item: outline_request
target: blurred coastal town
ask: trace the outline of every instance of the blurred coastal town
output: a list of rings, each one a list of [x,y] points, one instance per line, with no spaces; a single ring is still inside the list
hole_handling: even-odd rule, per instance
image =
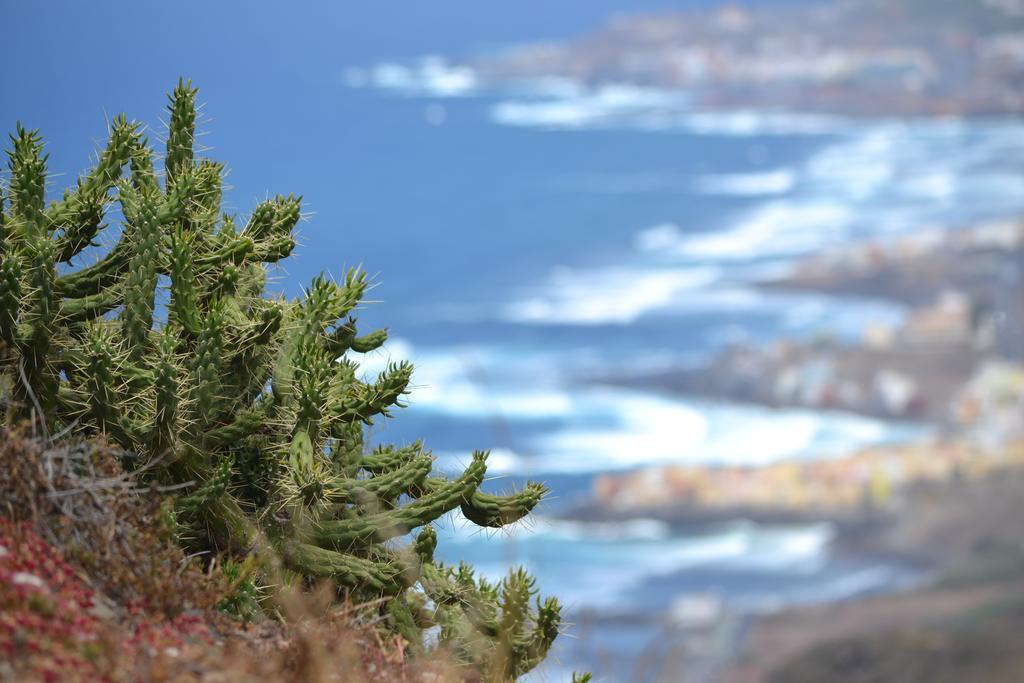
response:
[[[833,295],[887,297],[910,307],[899,325],[869,324],[859,340],[845,341],[826,335],[806,341],[784,340],[761,346],[744,342],[725,351],[706,366],[620,380],[672,392],[767,405],[842,411],[895,420],[910,420],[934,425],[933,436],[923,443],[876,448],[834,460],[779,463],[760,468],[715,468],[676,466],[598,478],[594,493],[599,506],[631,514],[669,505],[780,519],[800,519],[855,515],[891,504],[901,488],[918,482],[987,476],[1001,468],[1024,465],[1024,334],[1024,221],[1002,221],[956,231],[926,232],[882,242],[859,244],[817,255],[800,264],[786,278],[764,283],[765,287],[827,292]]]
[[[732,612],[714,595],[675,595],[665,628],[677,641],[680,660],[659,670],[685,673],[670,680],[752,683],[767,681],[1015,681],[1024,667],[1024,655],[1004,635],[1024,625],[1024,528],[1019,524],[1024,492],[1024,220],[1011,219],[845,246],[807,258],[783,278],[759,283],[766,290],[828,293],[839,306],[844,296],[886,299],[907,307],[899,324],[869,324],[858,339],[842,339],[825,331],[813,338],[733,344],[704,366],[637,375],[605,377],[602,381],[682,395],[776,407],[835,411],[927,426],[927,436],[822,460],[779,462],[761,466],[668,465],[597,476],[589,499],[567,514],[570,518],[603,521],[654,519],[684,531],[743,520],[766,524],[827,524],[832,529],[831,546],[839,555],[894,558],[920,568],[926,579],[912,589],[823,605],[791,608],[757,617]]]
[[[822,329],[815,337],[735,343],[703,366],[591,378],[600,383],[651,389],[668,395],[851,414],[921,426],[926,436],[817,461],[787,461],[760,466],[658,465],[596,477],[589,498],[565,514],[586,521],[656,520],[682,530],[743,520],[771,524],[826,524],[832,531],[833,553],[898,558],[920,569],[923,581],[887,594],[750,616],[732,612],[714,595],[672,595],[664,631],[675,636],[670,663],[652,667],[645,680],[757,682],[761,681],[1022,681],[1024,654],[1004,635],[1024,627],[1024,528],[1016,522],[1024,505],[1024,217],[1008,216],[974,225],[922,226],[912,234],[845,245],[806,257],[782,277],[755,283],[762,291],[826,294],[840,307],[844,297],[886,301],[905,308],[900,323],[869,324],[855,340]],[[569,41],[526,46],[473,62],[472,67],[482,82],[505,83],[555,76],[593,87],[620,84],[684,94],[700,111],[779,111],[912,121],[924,118],[1012,119],[1024,113],[1024,3],[1019,0],[845,0],[792,7],[727,5],[711,11],[679,11],[615,18],[597,32]]]
[[[621,83],[686,92],[700,109],[770,109],[866,116],[1001,115],[1024,113],[1024,4],[1019,0],[844,0],[791,7],[727,5],[713,12],[679,11],[615,18],[600,30],[568,43],[544,43],[519,48],[472,64],[483,81],[502,82],[558,76],[591,85]]]

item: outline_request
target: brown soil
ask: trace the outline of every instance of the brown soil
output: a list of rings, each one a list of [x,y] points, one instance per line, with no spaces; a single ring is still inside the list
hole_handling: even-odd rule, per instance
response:
[[[954,621],[968,614],[1004,603],[1008,595],[1024,595],[1024,581],[949,589],[938,589],[788,611],[759,621],[750,633],[742,659],[721,679],[721,683],[760,683],[770,681],[816,680],[821,683],[872,680],[859,676],[864,665],[850,662],[832,671],[833,678],[810,679],[796,676],[795,671],[805,672],[814,668],[817,657],[829,658],[822,646],[853,650],[858,647],[881,650],[877,638],[890,638],[893,650],[900,649],[897,643],[911,643],[915,633],[941,633],[941,628],[923,628],[927,625]],[[917,651],[911,648],[905,655],[909,660]],[[792,672],[793,678],[781,677],[780,672]],[[909,681],[934,679],[884,679]],[[1024,650],[1019,661],[1024,665]]]
[[[748,635],[741,655],[720,680],[724,683],[849,683],[986,681],[996,683],[1024,680],[1024,649],[1018,636],[1024,623],[1024,527],[1019,522],[1019,513],[1024,507],[1024,474],[1010,470],[982,481],[923,486],[913,491],[906,512],[884,531],[846,542],[863,550],[904,552],[928,557],[944,569],[941,580],[924,590],[787,611],[755,621]]]

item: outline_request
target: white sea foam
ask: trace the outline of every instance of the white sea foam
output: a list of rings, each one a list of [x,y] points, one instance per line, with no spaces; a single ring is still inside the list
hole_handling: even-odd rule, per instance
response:
[[[693,183],[694,189],[698,192],[710,195],[746,196],[767,196],[785,194],[791,191],[796,183],[796,173],[788,168],[760,173],[729,174],[721,175],[710,175],[697,178]]]
[[[343,75],[344,84],[354,88],[373,87],[407,96],[458,97],[474,94],[480,85],[476,74],[470,67],[451,65],[441,56],[427,56],[410,65],[394,63],[381,63],[367,69],[353,67],[346,70]]]
[[[692,99],[687,92],[626,85],[608,85],[554,97],[535,97],[505,100],[493,106],[491,112],[492,121],[505,125],[559,130],[628,129],[691,133],[689,134],[741,137],[773,135],[819,135],[841,132],[853,125],[843,118],[792,112],[747,110],[715,111],[694,110]]]
[[[905,313],[900,305],[878,301],[850,301],[838,311],[827,296],[812,293],[767,291],[742,283],[787,273],[789,263],[778,260],[745,264],[742,238],[736,233],[687,237],[675,224],[662,224],[640,232],[635,241],[638,250],[662,260],[671,257],[706,262],[714,252],[722,266],[640,266],[585,269],[558,268],[543,282],[501,309],[502,320],[523,324],[588,326],[627,325],[649,315],[737,314],[749,312],[776,316],[784,329],[795,331],[808,328],[827,329],[842,336],[857,335],[867,321],[897,323]],[[767,236],[771,229],[764,229],[764,240],[772,244],[761,249],[762,258],[789,256],[814,239],[830,245],[826,236],[787,234],[772,242]],[[782,220],[781,213],[760,219],[762,224]],[[490,308],[480,315],[492,316]]]
[[[659,171],[643,171],[620,173],[594,173],[570,174],[556,179],[551,185],[552,190],[561,191],[621,195],[671,193],[688,193],[711,196],[763,197],[787,194],[793,190],[797,180],[795,169],[780,168],[775,170],[747,173],[729,173],[698,175],[683,173]]]
[[[797,590],[789,591],[783,596],[778,594],[745,596],[742,602],[744,608],[752,611],[770,613],[797,604],[816,604],[840,601],[884,589],[888,591],[913,588],[920,586],[924,577],[919,571],[890,565],[874,565],[848,572],[838,573],[835,577],[822,581],[808,581]]]
[[[745,137],[773,135],[815,135],[834,134],[848,130],[854,123],[840,117],[793,112],[786,112],[747,110],[717,112],[696,112],[683,114],[676,119],[674,128],[697,134]]]
[[[736,522],[718,535],[701,539],[699,543],[672,553],[672,564],[676,570],[704,566],[716,566],[725,569],[755,571],[766,573],[794,572],[805,574],[819,570],[827,558],[828,547],[835,533],[829,524],[818,524],[802,527],[767,527],[745,522]]]
[[[724,261],[757,257],[800,254],[843,241],[847,236],[853,212],[847,204],[824,199],[811,201],[794,199],[769,202],[753,210],[730,229],[687,236],[678,243],[674,250],[679,255],[703,260]]]
[[[588,325],[631,323],[649,312],[670,305],[686,292],[707,286],[716,280],[719,271],[713,268],[643,268],[613,267],[604,269],[584,270],[561,267],[554,271],[539,291],[506,307],[502,318],[513,322]]]
[[[502,101],[492,107],[491,116],[496,123],[515,126],[555,129],[582,129],[612,127],[654,126],[660,116],[669,111],[673,111],[688,106],[689,98],[682,92],[627,85],[607,85],[594,89],[576,93],[566,92],[561,96]]]
[[[659,88],[622,83],[587,86],[571,78],[552,76],[502,83],[484,83],[478,73],[469,66],[450,64],[440,56],[427,56],[410,63],[380,63],[368,68],[350,67],[343,72],[342,79],[347,86],[355,88],[371,87],[408,96],[455,97],[488,93],[506,95],[506,99],[491,106],[491,120],[502,125],[560,130],[627,129],[687,132],[700,135],[751,136],[778,135],[817,135],[847,130],[852,123],[842,118],[796,112],[749,110],[713,111],[693,110],[693,97],[684,90]]]
[[[556,542],[564,541],[573,543],[595,541],[602,543],[627,542],[658,542],[672,537],[671,527],[663,521],[643,518],[612,522],[593,522],[566,520],[535,515],[531,519],[529,525],[514,525],[506,531],[502,531],[499,537],[517,540],[535,537]],[[444,535],[456,543],[474,543],[480,541],[479,530],[473,525],[456,518]]]
[[[639,232],[635,244],[640,252],[677,255],[691,262],[724,264],[752,259],[795,257],[860,238],[927,229],[954,221],[968,223],[995,212],[1002,213],[1024,210],[1024,180],[1017,174],[995,170],[1003,156],[995,142],[1024,136],[1022,127],[998,128],[980,133],[974,129],[948,124],[923,124],[919,127],[893,122],[865,125],[812,155],[803,165],[772,175],[723,177],[721,190],[741,191],[777,188],[788,196],[765,202],[723,227],[694,234],[669,221]],[[983,142],[989,150],[981,156],[975,146]]]
[[[516,449],[505,449],[492,456],[489,468],[490,473],[532,476],[555,473],[578,474],[630,469],[642,466],[684,464],[762,465],[785,460],[835,457],[866,446],[892,439],[910,438],[921,433],[920,428],[888,424],[870,418],[836,413],[818,413],[807,410],[774,410],[758,407],[685,401],[621,389],[592,389],[575,392],[555,428],[522,440]],[[442,464],[452,469],[468,460],[469,453],[442,453]],[[433,406],[451,415],[465,415],[464,406]]]
[[[694,232],[672,222],[659,223],[638,233],[635,243],[639,252],[659,255],[672,254],[689,262],[726,264],[755,259],[796,257],[855,239],[936,227],[951,221],[968,223],[981,216],[1024,210],[1024,180],[1017,174],[997,170],[1003,153],[995,142],[1024,136],[1024,127],[999,127],[983,132],[946,123],[911,126],[894,121],[860,126],[814,154],[802,165],[765,174],[737,175],[706,179],[704,189],[738,194],[775,191],[785,195],[760,204],[721,227]],[[980,155],[976,145],[984,145],[988,151]]]
[[[468,382],[446,383],[431,375],[424,377],[422,373],[415,380],[414,394],[407,400],[410,406],[431,411],[475,418],[489,418],[498,416],[516,419],[548,419],[567,416],[572,411],[572,400],[569,393],[555,389],[542,391],[509,389],[499,390]]]
[[[571,394],[557,383],[559,373],[547,360],[535,358],[514,358],[496,351],[469,347],[459,347],[436,350],[414,348],[407,340],[397,338],[388,341],[384,347],[359,359],[360,371],[371,380],[390,363],[399,360],[411,360],[414,364],[412,392],[406,402],[417,409],[474,418],[488,418],[496,416],[525,419],[536,418],[551,419],[568,415],[572,409]],[[507,372],[535,377],[549,377],[549,385],[534,384],[528,389],[514,386],[496,387],[491,383],[501,383],[504,377],[489,372],[504,367]]]
[[[610,606],[619,603],[626,592],[638,589],[651,578],[689,569],[716,568],[776,574],[785,573],[809,574],[820,568],[826,560],[833,531],[829,525],[794,527],[767,527],[746,523],[735,523],[719,531],[695,536],[674,536],[667,526],[653,520],[639,520],[613,524],[560,521],[537,516],[529,529],[518,528],[506,533],[482,534],[471,525],[459,521],[443,526],[440,532],[444,541],[439,547],[459,558],[471,555],[474,566],[491,578],[500,578],[510,564],[523,564],[542,577],[546,590],[554,591],[573,608]]]
[[[854,212],[841,202],[797,200],[782,199],[766,203],[750,211],[730,228],[717,231],[687,234],[675,223],[666,223],[655,225],[640,232],[636,239],[636,247],[642,251],[673,254],[702,261],[723,262],[748,259],[802,254],[827,245],[840,243],[847,235]]]
[[[1008,157],[1008,150],[1021,147],[1024,131],[1020,125],[966,126],[961,123],[939,121],[914,123],[890,122],[868,125],[813,155],[802,170],[801,177],[811,192],[858,204],[863,213],[888,208],[902,208],[911,212],[902,223],[915,230],[934,217],[943,219],[951,206],[968,213],[981,209],[1011,210],[1024,204],[1024,183],[1019,174],[1000,171],[999,167]],[[999,207],[992,207],[989,198],[1000,202]]]
[[[762,464],[789,459],[832,456],[883,439],[887,430],[882,424],[859,417],[827,415],[798,411],[767,411],[755,408],[699,406],[662,402],[646,398],[635,397],[625,399],[617,425],[606,427],[572,427],[538,440],[535,446],[538,455],[521,464],[537,467],[544,471],[579,472],[625,469],[643,465],[683,463]]]
[[[829,196],[860,200],[870,197],[893,180],[897,171],[897,156],[902,146],[900,136],[902,127],[885,125],[870,128],[843,141],[826,147],[811,157],[804,169],[807,179],[816,185],[817,193]]]
[[[638,233],[634,241],[637,249],[641,251],[658,253],[671,252],[677,251],[687,238],[680,226],[675,223],[668,222],[655,225],[645,229]]]

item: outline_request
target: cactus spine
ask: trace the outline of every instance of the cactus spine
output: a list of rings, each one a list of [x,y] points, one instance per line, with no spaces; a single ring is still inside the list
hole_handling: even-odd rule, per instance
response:
[[[559,628],[559,607],[553,599],[531,605],[533,580],[518,570],[498,585],[475,579],[468,567],[448,568],[433,560],[436,537],[429,524],[458,507],[476,524],[493,528],[516,522],[531,511],[546,491],[538,483],[505,497],[481,493],[487,454],[478,451],[462,475],[450,479],[432,474],[432,457],[420,444],[365,452],[362,429],[400,404],[412,374],[410,363],[392,364],[372,382],[361,381],[349,353],[369,353],[385,343],[386,330],[359,335],[353,313],[368,287],[365,273],[351,269],[340,284],[318,276],[298,301],[265,295],[266,267],[288,257],[295,245],[293,231],[300,218],[301,197],[281,195],[258,205],[239,230],[234,216],[220,214],[223,166],[195,156],[196,89],[181,81],[170,96],[169,125],[162,175],[140,124],[116,117],[97,164],[57,201],[45,202],[46,160],[38,133],[17,127],[8,154],[9,184],[0,194],[0,386],[9,389],[5,423],[32,417],[58,430],[104,436],[138,456],[148,475],[170,484],[192,483],[175,505],[185,542],[199,549],[241,554],[268,547],[297,576],[330,578],[355,597],[387,596],[387,619],[416,649],[423,647],[423,629],[439,624],[443,640],[488,680],[510,680],[531,669],[545,655]],[[90,266],[71,267],[107,228],[105,221],[115,203],[123,216],[116,244]],[[387,542],[422,528],[415,541],[404,548]]]

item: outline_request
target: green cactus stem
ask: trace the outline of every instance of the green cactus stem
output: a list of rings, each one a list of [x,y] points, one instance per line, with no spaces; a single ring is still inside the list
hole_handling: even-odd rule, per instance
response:
[[[4,426],[25,419],[44,420],[51,429],[88,437],[101,435],[139,456],[131,463],[142,475],[182,491],[173,508],[183,542],[196,550],[233,555],[276,553],[286,570],[306,580],[327,578],[355,597],[383,597],[384,621],[409,641],[412,653],[426,651],[425,629],[440,626],[441,640],[478,675],[493,681],[512,680],[533,668],[545,656],[559,629],[560,611],[556,600],[537,601],[533,579],[518,569],[498,585],[475,579],[469,567],[449,568],[433,560],[436,535],[430,524],[455,510],[482,527],[502,527],[524,518],[547,492],[538,482],[503,497],[483,492],[487,453],[477,452],[464,472],[450,479],[433,473],[433,459],[420,443],[367,451],[363,429],[401,407],[414,370],[409,363],[392,364],[371,381],[362,379],[355,357],[382,347],[386,330],[360,330],[354,315],[370,284],[363,270],[350,269],[340,283],[320,276],[295,300],[271,297],[265,291],[268,268],[292,253],[302,198],[281,195],[258,204],[244,220],[222,212],[224,166],[195,154],[197,90],[182,80],[169,96],[169,127],[161,168],[139,124],[116,116],[97,163],[55,201],[46,203],[47,160],[39,133],[18,125],[7,153],[9,184],[0,190],[0,386],[9,389]],[[100,237],[116,233],[116,242],[103,253]],[[401,537],[419,531],[414,540],[403,545]]]

